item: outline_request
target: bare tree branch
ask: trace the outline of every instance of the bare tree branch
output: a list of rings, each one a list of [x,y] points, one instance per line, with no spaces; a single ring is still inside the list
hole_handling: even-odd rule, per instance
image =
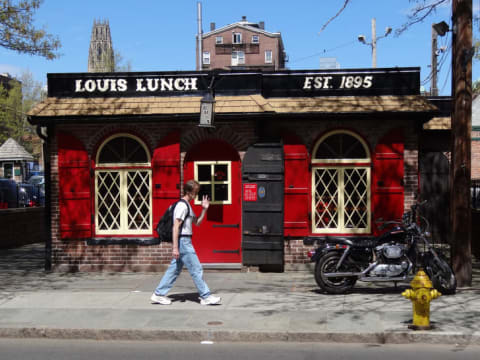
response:
[[[399,35],[411,27],[412,25],[423,22],[427,17],[436,12],[437,8],[443,4],[450,2],[452,0],[410,0],[410,2],[416,2],[417,4],[412,10],[410,14],[407,17],[408,20],[399,28],[394,31],[397,36]]]
[[[331,22],[335,19],[340,16],[340,14],[344,11],[348,4],[349,4],[350,0],[344,0],[344,3],[342,7],[337,13],[337,14],[332,17],[323,25],[318,34],[320,34],[329,24]]]

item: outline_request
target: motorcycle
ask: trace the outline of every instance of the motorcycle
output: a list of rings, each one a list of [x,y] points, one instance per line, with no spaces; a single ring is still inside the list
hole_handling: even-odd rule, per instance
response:
[[[318,246],[314,251],[310,251],[311,262],[315,262],[314,276],[318,286],[328,293],[335,294],[343,294],[352,289],[357,281],[374,282],[406,282],[411,280],[419,269],[423,268],[430,278],[435,289],[446,295],[456,293],[456,280],[453,270],[439,251],[435,249],[428,239],[431,235],[428,231],[428,221],[423,217],[417,215],[417,208],[426,202],[412,205],[410,210],[404,214],[401,221],[380,221],[382,230],[388,227],[388,231],[377,237],[348,237],[340,236],[306,237],[303,241],[305,245],[312,245],[316,242]],[[423,231],[417,221],[417,216],[425,226],[425,231]]]

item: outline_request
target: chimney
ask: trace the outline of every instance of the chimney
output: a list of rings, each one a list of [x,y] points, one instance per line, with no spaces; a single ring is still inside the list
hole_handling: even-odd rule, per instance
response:
[[[265,29],[265,23],[266,22],[262,21],[260,22],[259,23],[259,28],[263,30]]]
[[[214,31],[215,29],[215,22],[211,22],[210,25],[210,31]]]

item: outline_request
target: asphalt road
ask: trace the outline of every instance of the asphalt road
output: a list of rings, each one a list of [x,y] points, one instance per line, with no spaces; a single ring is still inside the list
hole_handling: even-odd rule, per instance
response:
[[[32,339],[0,339],[0,360],[62,360],[66,359],[73,360],[132,360],[154,359],[171,360],[226,360],[248,359],[275,360],[304,360],[322,359],[335,360],[346,359],[385,360],[402,360],[410,358],[443,360],[449,359],[478,360],[480,352],[480,346],[455,346],[412,344],[404,345],[345,344],[337,343],[228,343],[217,343],[153,342],[84,341]]]

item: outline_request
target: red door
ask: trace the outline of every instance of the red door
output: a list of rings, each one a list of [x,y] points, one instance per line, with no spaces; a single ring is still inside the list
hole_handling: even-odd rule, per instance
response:
[[[237,151],[225,142],[216,140],[199,143],[189,151],[185,159],[184,182],[195,178],[201,185],[198,200],[205,194],[210,197],[211,205],[200,227],[193,226],[193,243],[201,263],[241,263],[241,191],[240,187],[241,177],[240,161]],[[198,217],[202,210],[200,201],[192,201],[191,206]]]

